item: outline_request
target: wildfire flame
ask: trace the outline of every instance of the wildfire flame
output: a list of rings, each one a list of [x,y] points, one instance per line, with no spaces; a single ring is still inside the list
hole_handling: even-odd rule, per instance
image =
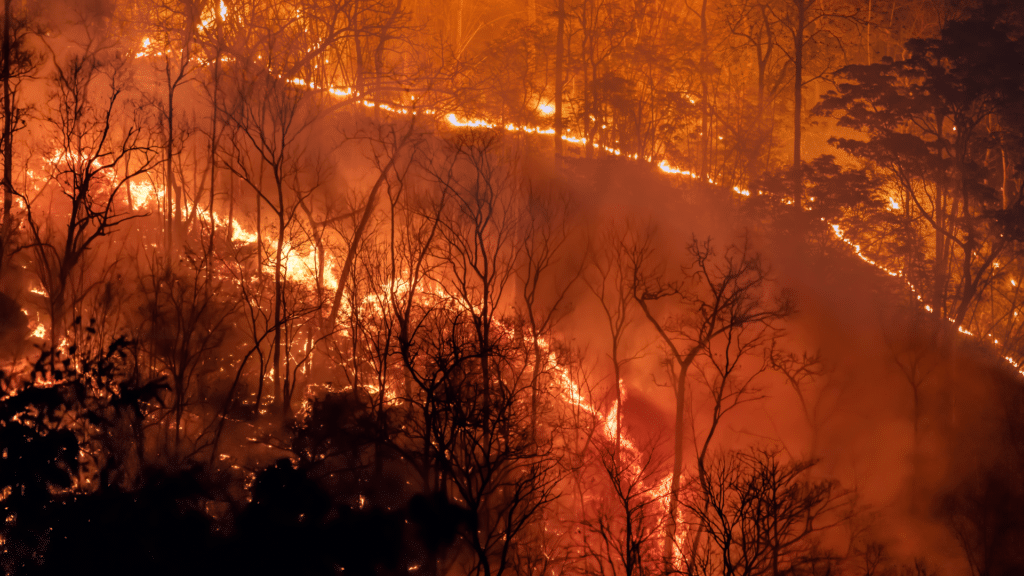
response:
[[[323,91],[337,98],[361,98],[355,101],[363,106],[401,115],[429,115],[438,117],[450,127],[464,129],[502,129],[506,131],[542,135],[554,135],[553,128],[508,123],[501,125],[488,120],[450,112],[443,114],[428,108],[421,109],[368,100],[359,96],[351,87],[318,85],[301,78],[286,79],[289,84],[312,90]],[[567,402],[600,423],[599,430],[607,439],[619,442],[618,448],[630,454],[639,452],[631,438],[620,429],[619,406],[602,411],[592,404],[551,349],[546,339],[541,344],[547,369],[555,378],[558,394]],[[316,271],[322,267],[315,253],[298,249],[286,241],[279,247],[287,256],[284,261],[284,276],[291,281],[311,286],[316,282]],[[891,277],[902,279],[927,311],[932,312],[932,307],[924,303],[920,292],[908,279],[904,271],[889,268],[867,256],[839,225],[822,220],[836,238],[846,244],[859,259]],[[229,220],[206,208],[186,202],[184,208],[197,214],[200,220],[230,231],[229,238],[233,241],[251,245],[258,242],[258,235],[247,229],[234,219]],[[167,199],[165,189],[149,182],[133,182],[124,201],[136,210],[151,210],[162,208]],[[664,173],[697,180],[702,176],[661,159],[656,166]],[[667,476],[658,482],[654,491],[667,512],[671,477]],[[216,13],[211,7],[201,20],[203,28],[210,26],[215,18],[225,19],[228,15],[227,6],[221,1]],[[653,158],[624,153],[618,149],[590,141],[591,146],[612,155],[653,162]],[[324,280],[331,291],[344,289],[338,283],[339,272],[335,266],[326,264]],[[152,40],[146,37],[135,57],[148,57],[163,54],[155,50]],[[560,137],[565,143],[588,146],[588,139],[572,135],[567,132]],[[51,162],[67,162],[76,160],[68,151],[54,151]],[[539,102],[536,111],[545,116],[553,115],[555,107],[545,102]],[[390,394],[389,401],[395,401],[394,393],[371,385],[364,385],[371,394]],[[33,337],[44,338],[47,331],[40,321],[31,328]],[[732,192],[743,197],[751,197],[751,190],[734,185]],[[1004,359],[1024,377],[1024,368],[1007,355]],[[638,463],[632,462],[630,472],[638,480],[641,474]],[[891,210],[900,210],[900,203],[893,198],[888,198],[888,205]],[[962,326],[957,326],[958,332],[973,337],[980,337]],[[269,238],[264,241],[271,250],[277,250],[276,239]],[[263,272],[273,273],[273,263],[266,263]],[[451,301],[451,296],[440,292],[434,295]],[[709,184],[718,185],[712,177],[702,178]],[[46,296],[45,291],[32,289],[33,293]],[[999,344],[989,334],[989,341]],[[1010,280],[1012,286],[1017,286],[1016,280]]]

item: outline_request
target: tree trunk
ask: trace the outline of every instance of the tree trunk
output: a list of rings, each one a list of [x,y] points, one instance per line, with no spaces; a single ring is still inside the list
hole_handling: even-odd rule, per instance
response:
[[[1004,210],[1009,209],[1013,202],[1011,187],[1011,181],[1010,172],[1012,168],[1005,143],[1001,148],[1002,172],[1003,176],[1002,183],[1002,206]]]
[[[801,143],[802,137],[802,117],[803,99],[802,95],[803,79],[804,35],[806,25],[807,9],[811,3],[806,0],[796,0],[797,12],[794,27],[794,51],[793,55],[794,71],[793,144],[793,185],[794,203],[797,209],[802,209],[802,190],[803,184]]]
[[[348,251],[338,280],[338,284],[333,301],[331,310],[327,319],[326,328],[328,333],[333,332],[334,326],[341,303],[345,285],[350,274],[358,248],[376,203],[379,192],[385,183],[389,172],[395,164],[399,151],[397,150],[383,170],[372,188],[362,215],[353,235],[352,241]],[[408,133],[412,134],[412,127]]]
[[[256,230],[257,238],[255,246],[256,248],[256,270],[262,271],[262,252],[263,240],[262,217],[262,200],[257,194],[256,203]],[[261,406],[266,376],[263,352],[260,346],[260,340],[257,340],[257,347],[260,363],[260,374],[255,405],[256,414],[259,414]]]
[[[558,4],[555,65],[555,93],[554,134],[555,155],[556,163],[560,163],[563,156],[563,83],[564,50],[565,0],[559,0]]]
[[[868,0],[866,28],[866,61],[868,65],[872,65],[871,27],[872,21],[872,11],[873,5],[872,0]]]
[[[700,18],[701,37],[700,60],[699,64],[700,70],[701,96],[701,140],[700,179],[705,182],[709,177],[709,164],[710,148],[712,144],[712,139],[710,121],[710,100],[708,76],[710,72],[709,67],[707,17],[707,0],[703,0],[701,7]]]
[[[932,290],[932,301],[933,311],[944,318],[946,311],[945,293],[947,260],[948,262],[948,241],[944,231],[947,222],[946,213],[946,207],[948,200],[948,186],[946,173],[939,173],[939,180],[936,186],[933,220],[935,224],[934,238],[935,246],[935,255],[933,265]],[[937,115],[937,122],[938,133],[943,135],[944,131],[945,118],[941,115]],[[940,164],[944,160],[941,146],[938,151]]]
[[[214,238],[216,230],[215,213],[216,175],[216,156],[218,143],[217,132],[217,121],[219,84],[220,52],[219,42],[213,68],[213,95],[212,118],[210,152],[210,190],[209,201],[210,239],[209,248],[211,257],[214,252]],[[212,274],[213,265],[209,267],[209,273]],[[212,284],[208,282],[208,287]]]
[[[284,327],[284,284],[285,280],[283,272],[283,245],[285,238],[285,220],[283,186],[279,181],[277,186],[278,192],[278,230],[274,266],[274,335],[272,347],[273,382],[275,395],[274,402],[280,404],[280,412],[283,417],[288,417],[290,405],[283,388],[282,363],[282,339]]]
[[[12,182],[13,162],[13,109],[10,79],[11,43],[10,32],[11,24],[10,20],[11,0],[4,0],[4,23],[2,55],[3,59],[3,102],[4,120],[2,145],[4,150],[3,199],[2,227],[0,227],[0,279],[3,275],[3,269],[6,253],[9,249],[8,240],[11,230],[10,221],[13,202],[13,186]]]
[[[683,446],[685,437],[684,426],[686,387],[686,375],[700,348],[695,346],[685,357],[679,359],[679,373],[677,377],[676,396],[676,412],[674,422],[673,463],[669,501],[669,509],[663,553],[666,573],[676,572],[673,561],[677,528],[677,520],[681,482],[683,458]]]
[[[168,200],[168,250],[173,243],[176,224],[181,221],[181,205],[179,193],[176,189],[173,173],[172,163],[173,159],[174,101],[174,87],[168,82],[169,93],[168,97],[166,155],[165,194]]]

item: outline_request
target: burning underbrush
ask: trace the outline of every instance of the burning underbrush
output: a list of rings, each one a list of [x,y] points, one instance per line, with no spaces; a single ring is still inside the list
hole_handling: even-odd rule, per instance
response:
[[[632,154],[610,128],[582,115],[585,137],[496,118],[475,118],[442,94],[377,86],[371,102],[367,78],[331,84],[326,52],[283,50],[271,42],[229,47],[219,33],[263,12],[220,5],[174,15],[209,42],[203,55],[174,49],[174,34],[130,37],[131,51],[93,39],[52,49],[45,83],[49,96],[31,121],[37,148],[23,155],[4,225],[0,423],[0,563],[8,573],[167,573],[554,574],[954,574],[963,563],[950,541],[969,554],[1013,541],[1024,529],[996,509],[1020,501],[1019,488],[999,479],[1020,466],[1014,452],[1020,399],[1004,383],[1013,372],[986,362],[962,323],[922,316],[922,295],[904,290],[922,271],[897,272],[866,255],[892,247],[867,241],[890,231],[899,203],[878,207],[878,189],[854,202],[828,195],[857,178],[821,167],[804,206],[776,181],[755,192],[672,166],[652,139]],[[542,121],[563,105],[532,92],[523,122]],[[994,308],[966,319],[1015,331],[1016,322]],[[331,33],[330,23],[281,7],[286,20]],[[537,135],[557,134],[569,151],[553,162]],[[209,83],[185,82],[190,65],[210,73]],[[283,27],[281,42],[290,47],[307,34]],[[882,232],[855,218],[861,208],[882,223]],[[1017,557],[990,551],[989,557],[1012,566]],[[958,390],[973,371],[976,390]],[[993,405],[1006,413],[985,421]]]
[[[626,561],[635,566],[720,562],[714,537],[724,528],[702,513],[726,453],[712,437],[732,409],[761,395],[763,375],[789,306],[747,239],[728,245],[693,240],[688,251],[663,255],[652,232],[609,220],[608,234],[588,239],[572,210],[575,200],[554,184],[527,180],[516,143],[488,131],[430,134],[410,125],[390,124],[357,142],[371,176],[315,180],[304,172],[255,205],[229,193],[210,210],[193,200],[181,206],[181,223],[165,224],[159,207],[169,201],[163,188],[133,181],[84,153],[49,156],[30,175],[34,180],[21,231],[42,247],[15,260],[39,279],[40,305],[22,304],[42,329],[33,336],[47,355],[11,368],[4,403],[23,438],[63,438],[56,456],[39,461],[35,484],[12,477],[9,515],[7,565],[57,570],[56,550],[79,551],[91,538],[52,541],[46,524],[68,539],[82,519],[120,535],[118,522],[101,509],[143,500],[162,521],[223,535],[226,550],[242,550],[291,525],[308,539],[360,541],[352,527],[369,521],[375,545],[344,548],[323,544],[323,554],[302,555],[286,545],[266,565],[317,571],[316,565],[408,572],[429,565],[459,572],[500,571],[540,561],[557,570],[589,570]],[[624,419],[626,397],[650,385],[630,365],[642,358],[656,381],[670,375],[683,415],[704,391],[719,402],[691,434],[666,435]],[[587,293],[603,311],[590,328],[613,338],[611,364],[577,348],[562,328]],[[782,464],[777,452],[750,452],[749,467],[731,471],[741,477],[768,469],[780,489],[811,489],[810,464]],[[660,368],[636,337],[656,334],[681,356]],[[841,507],[845,492],[820,492],[799,515],[830,515]],[[789,564],[807,559],[818,533],[804,531],[782,547]],[[165,538],[154,531],[137,544],[161,558]],[[129,336],[104,353],[118,361],[97,366],[93,359],[117,332]],[[344,203],[334,200],[346,181],[370,183]],[[109,414],[91,416],[94,395]],[[205,544],[195,553],[226,561]],[[682,447],[698,439],[696,454]]]

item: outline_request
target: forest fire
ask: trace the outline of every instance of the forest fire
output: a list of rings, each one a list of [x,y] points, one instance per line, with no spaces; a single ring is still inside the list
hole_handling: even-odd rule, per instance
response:
[[[430,576],[873,574],[932,576],[1018,574],[1024,567],[1020,439],[1024,417],[1024,322],[1020,321],[1024,207],[1024,12],[1011,4],[976,2],[924,6],[891,1],[753,0],[728,3],[570,0],[536,2],[236,0],[115,0],[101,5],[73,0],[5,0],[0,62],[4,205],[0,220],[0,562],[5,574],[152,573],[424,574]]]

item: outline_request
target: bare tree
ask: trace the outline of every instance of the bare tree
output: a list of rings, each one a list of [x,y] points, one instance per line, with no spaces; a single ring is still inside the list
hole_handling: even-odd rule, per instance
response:
[[[371,188],[351,237],[339,275],[338,284],[326,323],[327,330],[332,331],[342,301],[342,297],[362,242],[375,211],[381,192],[387,188],[394,171],[400,169],[408,170],[408,166],[412,159],[409,149],[413,149],[421,135],[417,132],[415,117],[399,129],[382,125],[378,127],[379,132],[373,142],[375,163],[379,174]]]
[[[154,159],[144,133],[145,119],[135,106],[126,62],[114,49],[91,38],[86,45],[72,47],[67,55],[54,56],[56,63],[51,80],[50,109],[44,121],[52,138],[53,148],[41,151],[43,162],[40,168],[45,178],[37,191],[25,193],[26,219],[38,277],[49,298],[52,341],[58,344],[69,312],[79,314],[78,305],[94,287],[97,273],[86,265],[90,251],[99,248],[101,241],[126,221],[137,216],[127,209],[126,192],[128,181],[152,168]]]
[[[637,356],[628,352],[628,330],[633,321],[632,314],[635,303],[633,289],[633,273],[628,246],[632,240],[632,225],[627,223],[623,229],[613,229],[601,237],[591,256],[591,265],[585,278],[588,288],[596,297],[607,322],[610,349],[608,354],[612,369],[612,385],[614,389],[614,406],[616,438],[616,447],[621,443],[622,402],[625,394],[623,378],[626,365]]]
[[[773,370],[782,375],[796,395],[811,435],[810,458],[818,457],[818,444],[822,427],[829,415],[825,393],[828,386],[827,370],[822,361],[820,352],[812,355],[804,351],[800,356],[779,346],[772,346],[769,359]]]
[[[141,346],[156,363],[155,372],[168,375],[167,426],[161,426],[164,437],[164,452],[170,459],[187,461],[203,448],[203,438],[209,431],[209,417],[217,415],[205,413],[204,406],[215,394],[215,385],[226,380],[222,375],[227,350],[224,344],[231,334],[239,304],[230,297],[229,285],[224,277],[209,272],[220,267],[206,244],[202,243],[198,252],[186,250],[172,268],[161,259],[151,263],[151,269],[141,274],[141,291],[145,296],[142,328],[137,332]]]
[[[531,404],[532,418],[531,427],[536,434],[544,389],[551,385],[551,375],[547,373],[550,351],[543,340],[552,335],[558,323],[571,309],[570,290],[579,278],[585,263],[581,261],[576,266],[571,260],[572,241],[579,239],[573,237],[570,220],[571,200],[554,190],[540,191],[530,182],[527,200],[528,208],[521,224],[522,251],[517,268],[518,301],[515,306],[518,316],[524,320],[524,335],[531,342],[532,368],[530,374],[532,394]]]
[[[236,68],[224,110],[231,143],[229,169],[253,192],[257,235],[255,269],[261,271],[266,264],[271,274],[270,317],[262,329],[271,332],[268,369],[273,387],[273,402],[281,416],[287,418],[292,414],[292,399],[296,384],[295,366],[288,352],[291,342],[288,337],[295,319],[311,313],[319,304],[288,298],[293,293],[285,287],[297,285],[296,277],[289,277],[289,270],[298,270],[303,264],[295,262],[308,248],[299,223],[304,214],[302,207],[324,183],[327,177],[329,151],[318,146],[316,123],[322,119],[317,95],[273,77],[259,65],[243,65]],[[261,375],[256,404],[262,404],[262,383],[265,376]],[[265,232],[273,234],[273,238],[264,239]]]
[[[182,120],[178,99],[182,90],[194,76],[198,67],[194,55],[199,28],[209,25],[203,22],[203,11],[208,17],[214,13],[211,0],[162,0],[151,7],[150,21],[147,26],[153,37],[145,39],[154,54],[151,58],[161,78],[163,97],[156,105],[160,112],[164,142],[163,159],[164,185],[165,191],[162,208],[165,218],[166,248],[170,255],[173,242],[178,241],[186,202],[185,183],[175,178],[175,158],[181,156],[180,152],[189,131],[188,127],[179,125]]]
[[[394,187],[387,187],[392,203],[391,225],[382,228],[386,233],[405,232],[392,240],[382,290],[388,311],[380,316],[385,324],[371,332],[378,359],[394,349],[400,362],[388,387],[408,414],[403,434],[392,443],[417,472],[424,491],[447,493],[451,501],[468,509],[476,520],[475,528],[462,538],[458,547],[426,570],[442,570],[442,566],[457,564],[474,575],[497,576],[515,569],[514,562],[537,560],[530,548],[543,533],[539,522],[557,493],[560,420],[555,399],[557,388],[543,386],[555,361],[547,332],[525,337],[524,326],[542,327],[550,308],[541,308],[536,297],[544,274],[542,251],[557,248],[535,246],[534,259],[523,262],[525,205],[515,160],[491,133],[456,135],[450,142],[438,144],[442,151],[426,168],[432,183],[396,203]],[[534,304],[535,323],[515,314],[517,272],[528,279],[524,300]],[[380,345],[381,336],[393,334],[394,345]],[[538,346],[543,359],[539,374],[535,360]],[[538,238],[557,238],[542,233]]]
[[[925,412],[929,388],[934,385],[935,373],[939,366],[939,359],[935,357],[936,350],[940,350],[944,344],[940,339],[945,326],[935,322],[933,318],[919,309],[909,310],[908,322],[914,327],[913,332],[908,332],[905,339],[885,334],[885,340],[893,361],[899,370],[903,380],[908,385],[911,396],[911,417],[913,426],[912,465],[913,471],[912,482],[915,487],[921,480],[921,467],[923,462],[922,445],[923,428],[926,422]]]
[[[814,461],[784,462],[776,449],[755,448],[743,451],[724,452],[708,460],[705,474],[684,504],[704,529],[698,535],[690,573],[706,575],[751,576],[761,574],[775,575],[801,572],[826,573],[837,564],[837,557],[821,547],[819,540],[822,535],[846,521],[851,515],[851,494],[830,480],[816,480],[810,476]]]
[[[14,178],[15,168],[14,163],[15,133],[24,127],[24,120],[31,107],[23,102],[21,86],[24,80],[36,70],[41,62],[41,55],[28,48],[28,41],[33,31],[26,15],[12,13],[11,0],[5,0],[2,42],[0,49],[0,79],[3,85],[3,122],[1,147],[3,151],[3,210],[0,225],[0,278],[2,278],[8,254],[12,252],[11,237],[15,227],[13,214],[15,191]]]
[[[674,381],[675,406],[672,479],[669,510],[663,554],[667,569],[672,570],[676,551],[676,528],[683,463],[683,452],[690,371],[698,357],[704,356],[717,373],[716,379],[709,380],[716,416],[700,450],[701,457],[706,453],[721,417],[729,410],[748,398],[750,379],[735,386],[731,379],[743,357],[769,341],[777,331],[776,323],[790,314],[792,307],[788,299],[772,293],[770,271],[750,245],[749,237],[727,247],[721,256],[716,255],[710,240],[700,241],[695,239],[687,246],[692,261],[681,268],[682,280],[673,280],[665,277],[654,260],[649,236],[632,246],[634,278],[634,298],[665,347]]]
[[[669,468],[661,457],[657,439],[622,450],[621,439],[607,436],[598,436],[599,440],[592,445],[595,452],[593,478],[585,487],[591,492],[594,504],[583,508],[582,525],[591,537],[583,539],[585,563],[583,569],[587,573],[615,576],[638,576],[660,573],[660,560],[659,543],[666,522],[663,480]]]

